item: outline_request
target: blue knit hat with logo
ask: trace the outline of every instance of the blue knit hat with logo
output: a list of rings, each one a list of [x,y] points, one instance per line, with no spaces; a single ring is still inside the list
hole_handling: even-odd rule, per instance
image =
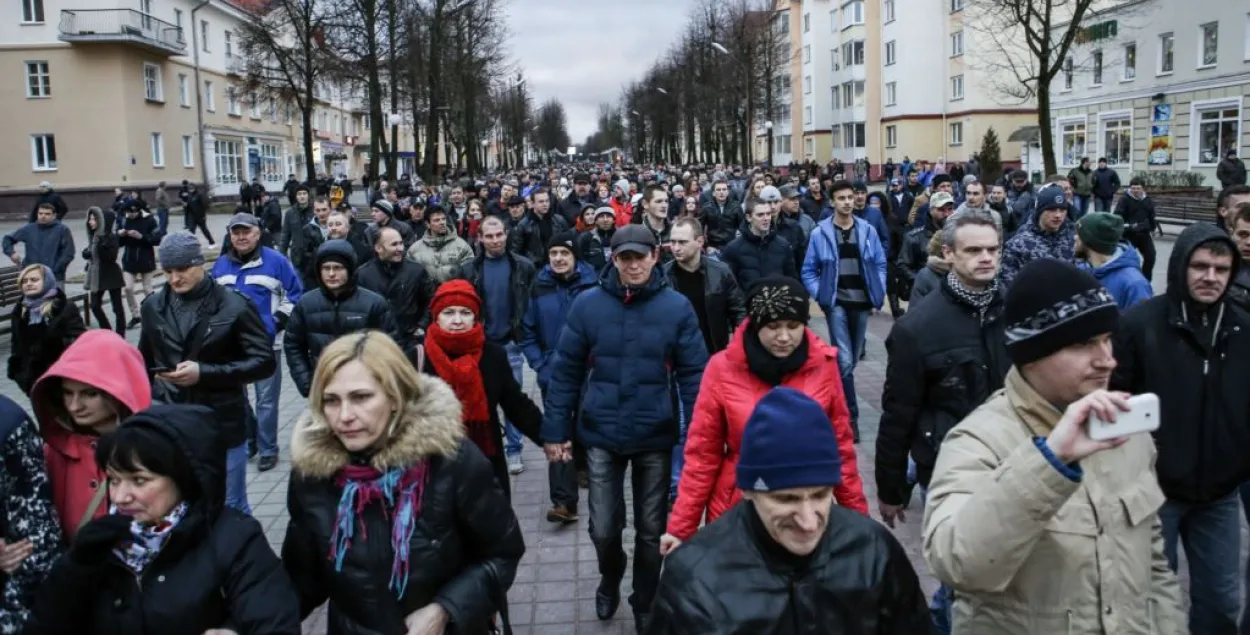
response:
[[[744,429],[736,474],[738,488],[745,491],[774,491],[800,488],[838,485],[841,481],[841,459],[831,421],[821,406],[802,392],[789,387],[777,387],[766,393],[753,410]]]

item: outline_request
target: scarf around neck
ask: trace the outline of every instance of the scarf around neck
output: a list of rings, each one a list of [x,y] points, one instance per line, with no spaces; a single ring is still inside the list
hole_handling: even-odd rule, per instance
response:
[[[806,363],[809,353],[809,346],[806,331],[799,345],[791,354],[783,358],[778,358],[768,351],[759,340],[759,329],[749,324],[748,329],[743,338],[748,368],[751,373],[770,386],[775,387],[780,385],[786,377],[797,371]]]
[[[960,301],[977,310],[980,322],[984,324],[986,313],[997,293],[998,281],[996,277],[984,291],[975,291],[970,289],[961,282],[954,271],[949,271],[946,280],[951,290]]]
[[[167,543],[173,529],[180,523],[187,513],[188,506],[185,500],[176,506],[156,524],[150,525],[132,521],[130,528],[131,539],[114,550],[114,554],[131,570],[136,574],[141,574],[155,559]],[[116,513],[116,507],[112,507],[109,513]]]
[[[382,504],[382,513],[391,520],[392,571],[388,586],[402,600],[408,583],[410,548],[416,522],[422,510],[423,494],[430,474],[427,461],[420,461],[407,468],[394,468],[384,473],[368,465],[349,465],[344,467],[335,478],[336,484],[341,490],[331,542],[329,557],[333,559],[336,572],[341,572],[344,560],[358,525],[364,539],[368,540],[366,526],[361,515],[371,502]]]
[[[34,325],[43,323],[44,319],[42,308],[44,303],[55,298],[59,289],[55,276],[51,269],[45,265],[39,265],[43,275],[43,286],[35,296],[23,296],[22,302],[26,311],[27,323]]]
[[[488,458],[498,456],[499,448],[490,426],[489,405],[479,364],[485,343],[484,327],[479,321],[469,330],[458,333],[450,333],[435,324],[431,325],[426,335],[425,352],[438,376],[450,385],[461,404],[464,424],[469,437]]]

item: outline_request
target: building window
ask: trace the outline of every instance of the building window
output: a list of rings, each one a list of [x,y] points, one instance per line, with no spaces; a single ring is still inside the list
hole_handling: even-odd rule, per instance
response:
[[[42,23],[45,21],[43,0],[21,0],[22,8],[22,23]]]
[[[224,53],[227,60],[233,56],[233,49],[232,32],[227,29],[224,33]]]
[[[951,10],[952,13],[960,11],[964,9],[965,0],[950,0]]]
[[[810,94],[812,89],[812,80],[811,76],[805,76],[803,79],[803,90],[804,94]]]
[[[1212,22],[1200,26],[1199,49],[1199,57],[1200,63],[1199,68],[1203,68],[1214,66],[1218,63],[1218,22]]]
[[[151,154],[153,167],[160,168],[164,168],[163,137],[161,133],[151,133]]]
[[[955,122],[949,124],[949,130],[950,146],[959,146],[963,144],[963,122]]]
[[[896,41],[890,41],[885,43],[885,66],[893,65],[896,61]]]
[[[864,41],[858,40],[853,43],[853,60],[855,65],[864,65],[865,59]]]
[[[181,138],[182,156],[182,166],[185,168],[190,168],[194,167],[194,147],[192,135],[183,135]]]
[[[791,151],[791,135],[776,135],[774,138],[774,154],[789,154]]]
[[[865,81],[856,81],[854,84],[854,103],[855,107],[861,107],[865,106],[864,99],[865,88],[866,84]]]
[[[856,136],[854,148],[862,148],[866,147],[866,124],[861,122],[854,124],[854,128]]]
[[[843,13],[846,17],[844,26],[860,25],[864,23],[864,9],[862,0],[854,0],[854,1],[842,4]]]
[[[1197,163],[1203,165],[1216,165],[1231,150],[1237,149],[1240,136],[1240,108],[1238,102],[1226,103],[1216,105],[1195,107],[1196,117],[1198,124]]]
[[[837,125],[834,125],[831,130],[831,148],[841,148],[842,146],[841,127]]]
[[[255,92],[254,92],[249,95],[249,113],[252,119],[261,119],[261,114],[259,98]]]
[[[958,31],[951,34],[950,38],[951,44],[951,57],[958,57],[963,55],[964,51],[963,35],[962,31]]]
[[[1123,80],[1130,81],[1136,78],[1136,55],[1137,51],[1135,43],[1129,43],[1124,46],[1123,62],[1124,66],[1123,71]]]
[[[842,105],[843,108],[849,108],[853,107],[853,86],[852,82],[845,82],[842,86],[842,96],[843,94]]]
[[[889,82],[885,84],[885,106],[896,106],[896,82]]]
[[[1092,86],[1101,86],[1103,77],[1103,52],[1100,50],[1095,50],[1092,54]]]
[[[831,33],[835,33],[838,31],[837,14],[836,9],[832,9],[829,13],[831,28]]]
[[[805,139],[805,158],[811,159],[814,155],[814,139],[809,137]]]
[[[804,125],[812,125],[812,107],[807,105],[804,109]]]
[[[282,171],[280,159],[279,146],[274,144],[262,143],[260,146],[261,168],[261,177],[265,182],[272,183],[278,183],[282,181]]]
[[[161,67],[150,63],[143,63],[143,73],[145,93],[145,98],[149,101],[163,101],[163,94],[161,76]]]
[[[214,144],[214,148],[216,171],[216,183],[221,184],[237,184],[242,173],[242,159],[239,142],[216,140]]]
[[[1065,61],[1063,65],[1064,83],[1064,90],[1069,91],[1073,89],[1073,69],[1074,65],[1073,58],[1069,56]]]
[[[895,0],[885,0],[883,5],[884,23],[892,23],[895,19]]]
[[[1159,53],[1157,74],[1161,75],[1173,73],[1174,64],[1174,38],[1172,33],[1167,33],[1159,35]]]
[[[1081,158],[1086,156],[1086,123],[1083,120],[1060,124],[1060,135],[1061,164],[1065,166],[1076,166]]]
[[[371,129],[371,114],[364,114],[362,117],[363,125],[364,129],[369,130]]]
[[[189,77],[185,74],[179,74],[178,77],[179,101],[180,106],[185,107],[190,107],[189,96]]]
[[[228,115],[239,116],[240,114],[240,107],[238,94],[234,86],[227,86]]]
[[[201,20],[200,25],[200,37],[202,49],[205,53],[210,51],[209,44],[209,24],[207,20]]]
[[[277,107],[275,98],[271,97],[269,101],[269,109],[270,121],[273,125],[277,123]]]
[[[1129,167],[1132,160],[1131,150],[1132,130],[1132,122],[1129,117],[1118,117],[1102,120],[1102,148],[1100,156],[1105,157],[1110,165],[1120,167]]]
[[[964,80],[963,75],[957,75],[952,77],[950,81],[951,87],[951,100],[954,101],[964,99]]]
[[[286,103],[284,107],[284,123],[287,125],[291,125],[292,121],[292,108],[290,103]]]
[[[893,148],[897,147],[897,125],[886,125],[886,147]]]
[[[809,13],[805,13],[802,18],[803,28],[803,32],[806,33],[810,32],[811,21]]]
[[[51,134],[37,134],[31,136],[32,168],[35,171],[52,171],[57,169],[57,163],[55,143],[55,135]]]
[[[811,46],[806,44],[803,48],[802,60],[805,65],[811,62]]]
[[[50,97],[50,82],[49,63],[46,61],[25,61],[27,81],[27,98],[45,98]]]
[[[206,100],[206,110],[209,112],[215,112],[215,99],[213,89],[213,81],[205,81],[204,95]]]

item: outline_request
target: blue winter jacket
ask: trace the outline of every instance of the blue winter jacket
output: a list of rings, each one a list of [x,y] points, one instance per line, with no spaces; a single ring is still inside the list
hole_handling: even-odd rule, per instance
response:
[[[1085,270],[1090,271],[1115,298],[1118,306],[1123,312],[1138,303],[1153,297],[1153,289],[1142,273],[1140,254],[1127,242],[1120,242],[1111,260],[1099,267],[1092,267],[1087,261],[1081,261],[1077,264]]]
[[[14,244],[23,243],[25,250],[23,265],[40,264],[47,266],[52,270],[58,281],[64,281],[68,265],[72,262],[76,252],[71,230],[57,219],[46,225],[41,225],[35,222],[27,223],[12,233],[4,236],[2,240],[3,253],[10,257],[14,252]]]
[[[831,219],[821,221],[811,235],[801,271],[801,279],[809,293],[826,313],[832,309],[837,290],[839,267],[836,232]],[[854,217],[854,229],[860,250],[861,275],[865,278],[869,300],[878,309],[882,306],[885,298],[887,257],[876,230],[867,222],[858,217]]]
[[[596,272],[589,264],[579,261],[571,280],[562,285],[547,264],[537,275],[531,291],[531,296],[521,323],[518,343],[529,365],[538,375],[538,386],[545,392],[550,380],[552,366],[549,362],[554,355],[560,333],[565,325],[568,312],[573,300],[582,292],[598,284]]]
[[[216,260],[211,271],[211,276],[220,285],[232,287],[248,298],[257,309],[271,339],[281,330],[303,292],[301,279],[288,259],[274,249],[259,246],[249,259],[241,262],[231,249]]]
[[[670,288],[659,266],[655,268],[645,288],[625,288],[614,266],[607,267],[600,279],[600,286],[581,293],[571,304],[564,329],[560,333],[546,398],[542,437],[545,442],[560,443],[572,439],[571,424],[584,383],[585,393],[577,436],[585,446],[621,453],[649,451],[671,451],[678,438],[678,419],[673,385],[679,392],[686,422],[691,420],[708,354],[694,309],[684,296]]]

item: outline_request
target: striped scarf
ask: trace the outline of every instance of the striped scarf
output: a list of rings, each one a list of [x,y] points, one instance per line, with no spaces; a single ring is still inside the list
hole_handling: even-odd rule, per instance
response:
[[[383,473],[369,466],[347,466],[336,476],[336,483],[342,491],[336,512],[336,517],[329,556],[334,559],[336,572],[341,572],[344,560],[358,524],[364,539],[368,539],[365,523],[360,516],[371,502],[378,501],[383,503],[383,514],[391,519],[391,545],[393,556],[391,575],[388,587],[396,592],[399,599],[404,597],[408,581],[410,543],[421,510],[423,493],[429,477],[428,463],[421,461],[406,469],[395,468]]]

